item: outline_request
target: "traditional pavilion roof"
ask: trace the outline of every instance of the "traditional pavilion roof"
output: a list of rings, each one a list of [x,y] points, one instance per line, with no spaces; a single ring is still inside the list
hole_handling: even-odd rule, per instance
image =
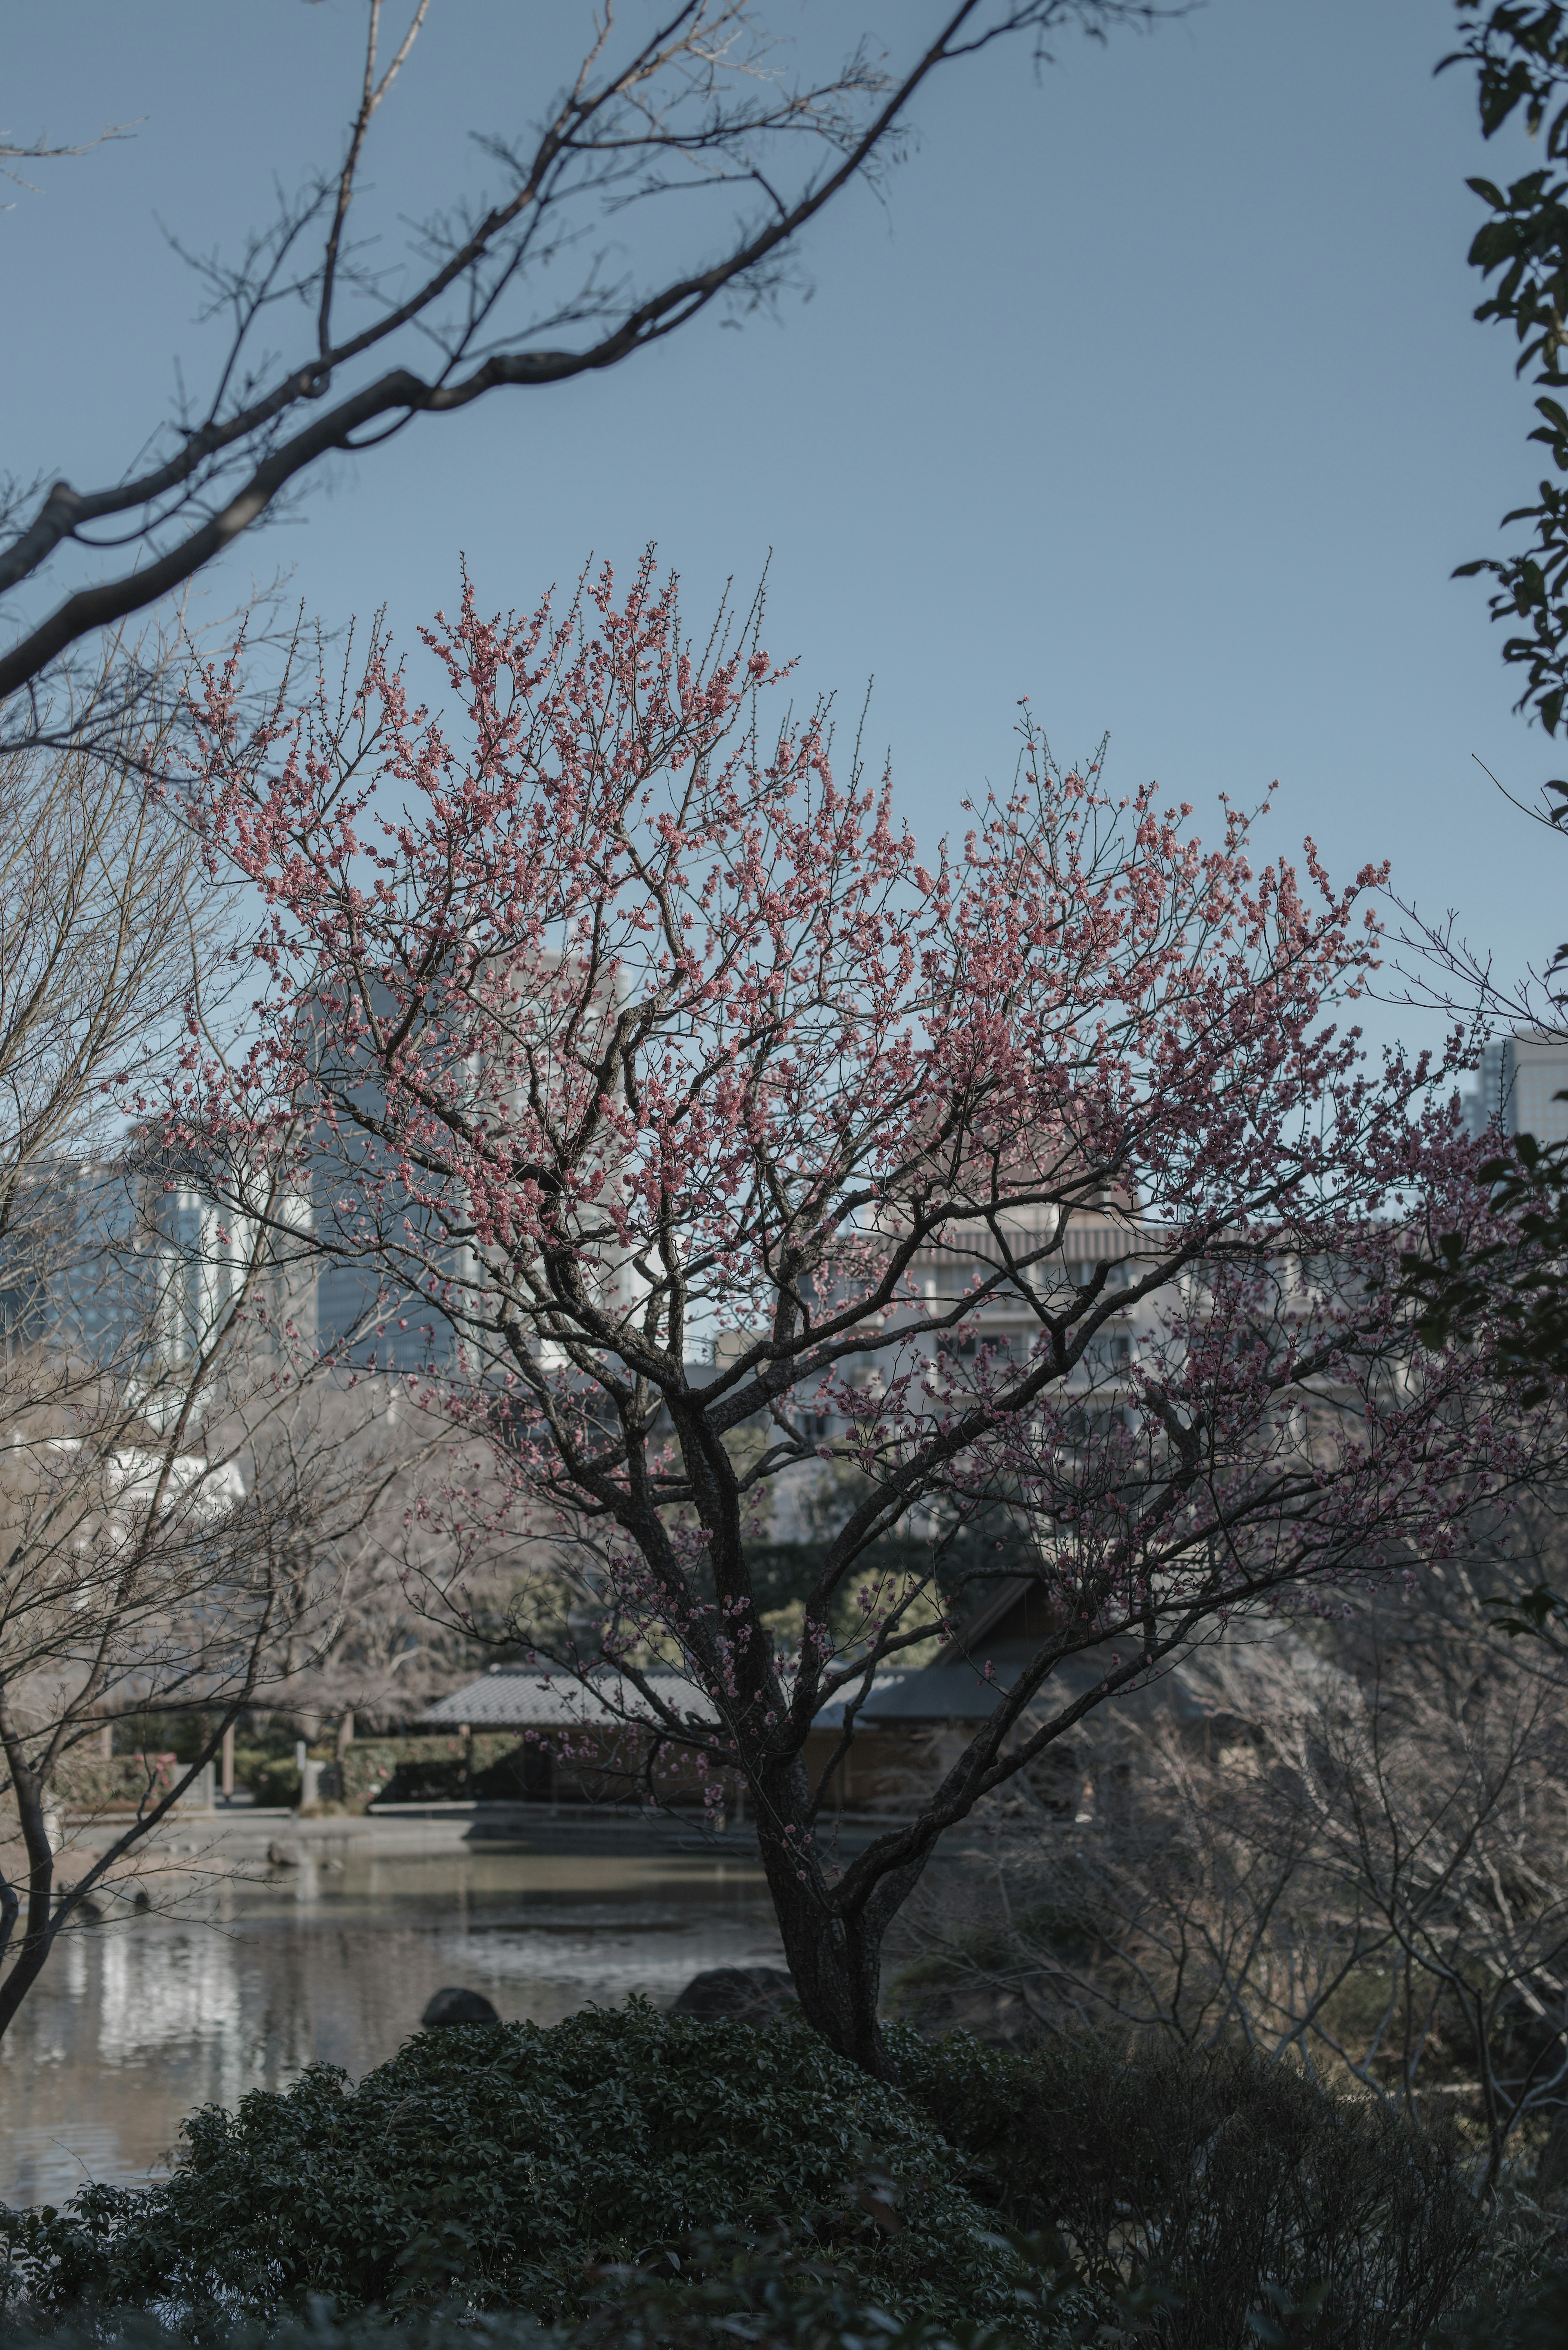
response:
[[[586,1684],[566,1672],[535,1665],[498,1665],[427,1710],[412,1726],[423,1730],[448,1730],[464,1726],[476,1731],[610,1727],[626,1720],[653,1720],[652,1708],[633,1683],[610,1668],[593,1672]],[[644,1676],[660,1699],[677,1711],[711,1723],[716,1719],[711,1704],[695,1683],[670,1668],[655,1668]]]
[[[535,1665],[499,1665],[425,1711],[411,1726],[423,1731],[607,1728],[624,1721],[654,1719],[647,1700],[629,1679],[608,1667],[591,1672],[586,1684],[563,1672]],[[857,1717],[867,1725],[985,1720],[1020,1668],[1012,1663],[997,1667],[993,1679],[968,1663],[877,1673]],[[659,1696],[676,1712],[711,1723],[716,1718],[711,1703],[691,1679],[669,1668],[655,1668],[644,1676]],[[857,1691],[853,1685],[818,1711],[815,1727],[836,1730]]]

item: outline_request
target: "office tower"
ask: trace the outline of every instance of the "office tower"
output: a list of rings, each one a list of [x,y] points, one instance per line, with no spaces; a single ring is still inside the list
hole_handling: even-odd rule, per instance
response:
[[[1568,1141],[1568,1040],[1536,1032],[1527,1032],[1494,1041],[1484,1048],[1476,1087],[1464,1098],[1469,1130],[1479,1138],[1494,1121],[1504,1133],[1528,1132],[1542,1142]]]

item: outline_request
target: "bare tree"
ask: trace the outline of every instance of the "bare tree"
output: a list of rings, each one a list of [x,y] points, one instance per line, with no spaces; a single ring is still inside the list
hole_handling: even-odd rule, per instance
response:
[[[36,183],[26,178],[18,167],[22,163],[46,161],[81,156],[102,145],[129,136],[130,125],[109,125],[94,138],[73,144],[53,144],[44,133],[25,143],[17,141],[7,132],[0,130],[0,175],[36,193]]]
[[[357,1505],[306,1543],[279,1548],[267,1701],[310,1718],[405,1717],[488,1662],[514,1610],[558,1600],[562,1580],[548,1552],[519,1517],[484,1434],[424,1409],[406,1380],[337,1368],[310,1381],[293,1411],[269,1419],[267,1439],[273,1475],[297,1492],[316,1489],[328,1461],[340,1485],[351,1475]]]
[[[130,1207],[109,1235],[89,1231],[82,1263],[109,1304],[92,1359],[69,1344],[82,1313],[56,1313],[0,1363],[0,1790],[16,1812],[20,1865],[0,1853],[1,2035],[66,1929],[99,1894],[124,1904],[136,1893],[133,1857],[214,1757],[227,1730],[251,1707],[301,1712],[385,1705],[394,1691],[422,1690],[462,1645],[461,1625],[496,1575],[515,1593],[518,1551],[503,1528],[483,1551],[451,1534],[439,1503],[484,1475],[483,1445],[316,1350],[291,1259],[271,1238],[289,1211],[280,1198],[265,1224],[225,1223],[204,1192],[165,1190],[162,1169],[133,1163],[121,1180]],[[200,1738],[186,1765],[171,1773],[157,1756],[121,1757],[93,1801],[91,1757],[109,1749],[117,1726],[151,1714],[194,1719]],[[66,1886],[56,1874],[84,1819],[96,1832]],[[424,1608],[410,1606],[404,1584],[416,1570]],[[438,1639],[428,1601],[432,1592],[446,1601]]]
[[[579,58],[554,96],[541,88],[534,128],[479,141],[492,181],[483,192],[454,186],[440,209],[409,227],[403,265],[372,263],[361,216],[373,131],[395,88],[402,103],[431,0],[414,0],[400,26],[388,32],[381,0],[369,0],[364,68],[337,162],[313,177],[234,261],[200,260],[210,315],[227,323],[203,399],[127,426],[130,471],[98,487],[12,480],[0,502],[0,586],[14,632],[0,660],[0,695],[11,740],[56,739],[67,725],[47,682],[75,647],[171,594],[271,513],[335,452],[366,452],[421,417],[454,413],[498,388],[539,389],[603,370],[670,337],[726,298],[748,306],[778,289],[804,231],[848,185],[883,171],[900,151],[913,99],[938,70],[1015,36],[1033,36],[1037,58],[1053,35],[1075,24],[1092,34],[1162,13],[1153,0],[958,0],[898,63],[876,60],[864,42],[822,75],[788,76],[759,14],[743,0],[667,0],[631,29],[610,0],[585,23]],[[70,550],[108,556],[92,576],[42,610]],[[670,210],[708,207],[679,264],[667,258]],[[103,676],[93,716],[140,689],[134,662]],[[397,222],[403,224],[403,162],[394,154],[380,165]],[[646,219],[649,249],[619,260]]]
[[[1532,1642],[1513,1647],[1490,1626],[1469,1573],[1454,1571],[1434,1600],[1377,1608],[1374,1637],[1331,1662],[1288,1631],[1192,1659],[1158,1703],[1087,1724],[1078,1750],[1085,1792],[1064,1817],[1021,1789],[993,1821],[987,1893],[932,1881],[909,1930],[909,1995],[950,2015],[1046,2032],[1090,2028],[1210,2046],[1231,2041],[1321,2076],[1350,2078],[1420,2126],[1459,2111],[1474,2122],[1490,2187],[1525,2131],[1558,2130],[1568,2109],[1568,1877],[1562,1856],[1568,1814],[1568,1673]]]
[[[0,762],[0,1801],[11,1817],[0,1877],[0,2033],[36,1979],[57,1934],[178,1799],[242,1707],[274,1684],[286,1691],[344,1615],[343,1547],[419,1454],[399,1430],[396,1452],[371,1413],[318,1409],[312,1388],[324,1376],[296,1247],[309,1205],[275,1170],[251,1170],[270,1203],[265,1229],[223,1218],[200,1162],[176,1158],[125,1113],[176,1047],[192,1001],[221,1016],[231,951],[222,894],[207,879],[198,843],[143,777],[161,748],[155,710],[95,754],[80,747]],[[120,1719],[151,1707],[202,1712],[208,1730],[202,1753],[171,1785],[148,1771],[111,1845],[66,1889],[57,1884],[65,1785]]]
[[[358,1449],[289,1441],[297,1406],[287,1349],[278,1346],[263,1300],[275,1285],[266,1250],[255,1244],[228,1260],[239,1279],[212,1322],[181,1343],[189,1253],[166,1261],[139,1285],[143,1308],[134,1323],[121,1310],[120,1344],[107,1367],[73,1359],[56,1333],[10,1353],[0,1374],[0,1753],[21,1859],[0,1858],[0,1961],[12,1960],[0,1988],[0,2033],[7,2027],[63,1929],[185,1794],[240,1711],[300,1664],[311,1624],[327,1633],[337,1614],[337,1543],[358,1524],[389,1471]],[[169,1778],[143,1757],[103,1799],[126,1817],[67,1887],[57,1886],[57,1864],[72,1834],[66,1804],[83,1800],[81,1761],[112,1736],[115,1722],[150,1711],[199,1713],[207,1734],[191,1763]]]
[[[224,967],[220,900],[184,828],[145,786],[137,770],[156,759],[163,729],[146,714],[135,728],[122,727],[101,758],[80,749],[46,757],[23,754],[0,761],[0,1234],[11,1228],[28,1174],[52,1153],[91,1149],[113,1122],[109,1081],[131,1083],[167,1037],[193,986]]]

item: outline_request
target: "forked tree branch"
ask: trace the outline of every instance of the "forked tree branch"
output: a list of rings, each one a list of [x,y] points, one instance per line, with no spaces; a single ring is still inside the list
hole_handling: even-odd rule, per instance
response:
[[[499,388],[535,389],[610,368],[680,329],[732,290],[755,300],[800,234],[849,184],[892,158],[912,100],[938,68],[1020,33],[1036,41],[1074,22],[1090,33],[1176,11],[1162,0],[961,0],[906,68],[884,72],[857,50],[835,77],[787,88],[763,58],[763,37],[743,0],[680,0],[620,64],[605,64],[616,25],[613,5],[599,13],[581,67],[525,153],[490,142],[512,185],[476,217],[455,206],[417,233],[416,247],[433,259],[410,294],[392,300],[350,265],[349,234],[369,130],[426,21],[430,0],[419,0],[389,64],[378,71],[383,0],[369,0],[363,82],[339,170],[260,239],[237,274],[209,273],[237,322],[205,416],[169,426],[180,445],[151,469],[91,490],[56,479],[30,520],[0,551],[0,598],[39,581],[68,544],[91,548],[90,525],[114,517],[124,566],[66,595],[45,618],[27,617],[0,663],[0,702],[26,694],[35,707],[17,741],[38,738],[37,703],[52,671],[84,639],[176,591],[260,522],[330,453],[374,447],[418,416],[452,413]],[[733,189],[765,202],[762,219],[738,220],[716,260],[675,271],[646,293],[603,285],[596,259],[574,295],[509,328],[499,314],[599,221],[664,194]],[[310,302],[313,349],[278,370],[249,372],[249,338],[285,293]],[[400,363],[335,396],[302,428],[286,429],[295,410],[327,402],[345,371],[408,331],[416,330],[439,354],[433,368]],[[283,286],[279,261],[318,212],[327,223],[318,261]],[[346,287],[372,305],[367,323],[337,339],[333,317]],[[789,191],[765,156],[805,141],[809,157]],[[557,338],[574,326],[590,330],[571,348]]]

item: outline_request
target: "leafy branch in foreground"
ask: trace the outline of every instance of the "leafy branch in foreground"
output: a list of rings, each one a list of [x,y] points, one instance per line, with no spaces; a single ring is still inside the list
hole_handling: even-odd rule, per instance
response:
[[[1407,1251],[1401,1260],[1401,1294],[1417,1308],[1417,1330],[1424,1344],[1438,1348],[1467,1342],[1486,1327],[1498,1375],[1511,1383],[1523,1409],[1532,1409],[1546,1400],[1568,1363],[1568,1142],[1542,1144],[1526,1131],[1509,1138],[1504,1150],[1480,1162],[1477,1181],[1490,1187],[1489,1228],[1439,1232],[1426,1251]],[[1498,1596],[1489,1611],[1495,1627],[1511,1636],[1536,1638],[1561,1655],[1568,1625],[1568,1603],[1550,1584]]]
[[[1528,1409],[1542,1401],[1568,1361],[1568,1288],[1562,1273],[1568,1257],[1568,1143],[1542,1144],[1528,1132],[1509,1138],[1507,1149],[1480,1163],[1477,1180],[1491,1189],[1490,1209],[1503,1228],[1491,1223],[1484,1235],[1456,1230],[1438,1233],[1430,1254],[1407,1252],[1402,1261],[1406,1294],[1419,1305],[1419,1335],[1436,1347],[1469,1336],[1483,1321],[1496,1324],[1495,1359],[1500,1374],[1523,1381],[1521,1399]]]
[[[1529,438],[1548,449],[1556,477],[1568,474],[1568,411],[1555,394],[1568,387],[1562,359],[1568,323],[1568,182],[1559,169],[1568,156],[1568,12],[1559,0],[1500,0],[1481,16],[1480,0],[1457,0],[1466,24],[1460,46],[1438,68],[1471,63],[1477,69],[1481,129],[1488,140],[1521,113],[1532,138],[1544,132],[1544,165],[1503,187],[1480,176],[1468,182],[1490,213],[1472,241],[1469,259],[1494,286],[1474,315],[1511,326],[1520,347],[1517,372],[1534,367],[1542,395],[1535,403],[1542,421]],[[1514,508],[1503,519],[1504,529],[1521,522],[1535,525],[1529,545],[1507,557],[1477,558],[1458,567],[1455,577],[1487,575],[1496,583],[1489,604],[1492,619],[1515,629],[1504,642],[1503,660],[1525,673],[1518,709],[1532,713],[1552,735],[1563,722],[1568,692],[1568,487],[1560,477],[1542,480],[1536,503]],[[1559,797],[1558,816],[1568,806],[1568,784],[1555,779],[1546,788]]]

